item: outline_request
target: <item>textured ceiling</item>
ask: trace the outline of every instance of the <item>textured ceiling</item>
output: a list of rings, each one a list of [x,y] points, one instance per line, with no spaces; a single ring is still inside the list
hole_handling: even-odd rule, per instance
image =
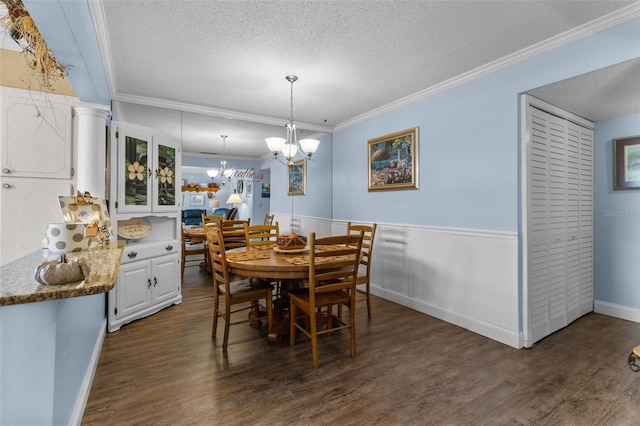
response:
[[[228,134],[227,151],[228,155],[259,157],[268,154],[263,137],[285,134],[283,126],[289,114],[289,84],[284,77],[290,73],[300,77],[294,86],[294,119],[307,134],[329,132],[449,84],[495,64],[518,60],[521,54],[544,45],[596,20],[639,2],[623,1],[334,1],[91,0],[90,5],[116,116],[126,121],[157,127],[182,139],[185,152],[222,152],[221,134]],[[606,74],[607,84],[620,84],[629,71],[617,69],[614,74]],[[539,88],[538,95],[553,97],[558,87]],[[542,98],[557,105],[568,96],[557,96],[557,102]],[[583,105],[586,100],[580,99],[575,105]],[[601,85],[588,80],[590,86]],[[36,23],[47,20],[43,15]]]
[[[634,59],[569,79],[535,89],[528,92],[533,96],[592,121],[599,121],[640,112],[640,59]]]

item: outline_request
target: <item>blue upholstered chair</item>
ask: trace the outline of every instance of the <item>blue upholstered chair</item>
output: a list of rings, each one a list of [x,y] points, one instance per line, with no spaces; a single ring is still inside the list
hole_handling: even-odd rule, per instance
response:
[[[187,227],[198,226],[202,226],[202,215],[206,213],[206,210],[202,209],[187,209],[182,211],[182,221],[183,225]]]
[[[228,215],[229,213],[229,209],[227,208],[218,208],[214,210],[212,214],[216,215],[220,215],[220,214],[224,215],[225,220],[226,219],[229,219]]]

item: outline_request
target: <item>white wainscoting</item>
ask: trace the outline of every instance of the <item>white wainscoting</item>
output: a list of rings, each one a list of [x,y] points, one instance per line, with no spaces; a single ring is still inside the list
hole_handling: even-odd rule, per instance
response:
[[[518,242],[516,233],[483,232],[463,230],[390,225],[378,224],[373,258],[371,284],[374,294],[459,326],[516,348],[521,347],[519,328],[518,271]]]
[[[279,224],[279,229],[281,234],[289,235],[291,228],[291,224],[293,221],[293,230],[300,235],[309,236],[311,232],[315,232],[318,237],[330,235],[332,234],[332,221],[328,219],[324,219],[311,217],[296,216],[292,219],[291,215],[285,215],[274,213],[274,224],[277,220]],[[343,229],[336,232],[341,233],[346,232],[346,222]]]
[[[437,228],[379,223],[374,244],[371,284],[373,294],[459,326],[479,334],[516,348],[522,347],[519,325],[518,270],[518,246],[517,233],[495,232]],[[294,223],[295,231],[306,236],[312,229],[319,236],[346,232],[346,222],[296,216]],[[290,217],[282,216],[276,218],[280,223],[280,230],[289,231]]]

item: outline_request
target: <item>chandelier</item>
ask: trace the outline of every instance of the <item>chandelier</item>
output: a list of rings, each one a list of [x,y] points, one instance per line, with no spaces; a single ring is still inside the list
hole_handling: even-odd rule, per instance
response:
[[[287,133],[286,138],[278,137],[270,137],[265,139],[269,150],[273,153],[274,157],[284,164],[292,165],[299,150],[305,157],[310,159],[317,149],[320,141],[313,139],[303,139],[298,142],[296,130],[296,125],[293,120],[293,83],[299,79],[294,75],[289,75],[284,78],[290,82],[290,109],[289,122],[285,125]]]
[[[211,169],[207,170],[207,173],[211,178],[214,182],[219,176],[222,185],[224,185],[230,180],[232,175],[234,171],[228,164],[226,160],[226,139],[229,135],[220,135],[223,141],[223,154],[219,169]]]

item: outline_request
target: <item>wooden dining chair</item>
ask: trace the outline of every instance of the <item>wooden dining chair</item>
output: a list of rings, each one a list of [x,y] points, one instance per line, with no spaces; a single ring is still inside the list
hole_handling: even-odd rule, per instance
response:
[[[273,286],[261,280],[252,280],[244,279],[231,281],[227,263],[226,248],[221,229],[217,227],[210,227],[207,232],[207,238],[212,269],[214,293],[214,312],[212,330],[212,338],[216,337],[218,318],[223,318],[224,324],[223,352],[227,350],[230,325],[234,325],[262,320],[266,320],[270,330],[273,321],[272,298]],[[258,315],[231,323],[231,315],[252,308]],[[266,315],[260,314],[258,302],[263,299],[266,307]],[[220,309],[220,296],[223,296],[224,304],[224,309]],[[244,305],[233,310],[232,305]]]
[[[274,225],[252,225],[244,224],[246,246],[256,247],[275,244],[279,234],[279,225],[277,221]]]
[[[294,346],[296,338],[296,329],[300,331],[311,340],[313,366],[318,367],[318,336],[333,333],[339,330],[348,329],[350,333],[351,356],[356,357],[355,322],[355,295],[356,281],[363,235],[344,235],[330,236],[316,239],[315,233],[311,233],[309,241],[309,288],[295,289],[289,291],[290,301],[290,344]],[[333,308],[345,304],[349,306],[349,320],[343,317],[337,308],[334,315]],[[326,328],[318,330],[318,316],[326,321]],[[330,250],[322,250],[327,246],[332,246]],[[343,248],[335,249],[340,244]]]
[[[274,218],[274,214],[271,214],[267,213],[266,215],[265,213],[264,223],[263,221],[264,225],[272,225],[273,223]]]
[[[225,218],[223,214],[213,214],[209,215],[202,215],[202,226],[204,227],[211,224],[214,224],[221,220],[224,220]]]
[[[359,273],[358,271],[357,284],[359,286],[364,286],[364,288],[356,287],[357,293],[366,295],[364,299],[360,298],[356,301],[366,301],[368,318],[371,318],[370,284],[371,261],[373,252],[374,241],[377,225],[378,224],[369,225],[347,223],[347,234],[356,234],[363,233],[363,237]]]
[[[184,272],[186,267],[200,266],[208,264],[206,256],[207,250],[203,242],[191,244],[186,238],[184,227],[181,230],[182,238],[182,246],[181,269],[181,279],[184,280]]]
[[[254,247],[258,248],[275,245],[276,242],[279,235],[279,224],[277,221],[274,225],[251,225],[245,224],[244,228],[245,230],[245,239],[247,247]],[[272,295],[276,299],[280,297],[281,281],[267,278],[261,278],[275,286],[276,292]]]
[[[220,222],[220,227],[224,240],[226,249],[229,249],[246,246],[246,240],[244,227],[245,225],[250,226],[250,220],[224,220]]]

